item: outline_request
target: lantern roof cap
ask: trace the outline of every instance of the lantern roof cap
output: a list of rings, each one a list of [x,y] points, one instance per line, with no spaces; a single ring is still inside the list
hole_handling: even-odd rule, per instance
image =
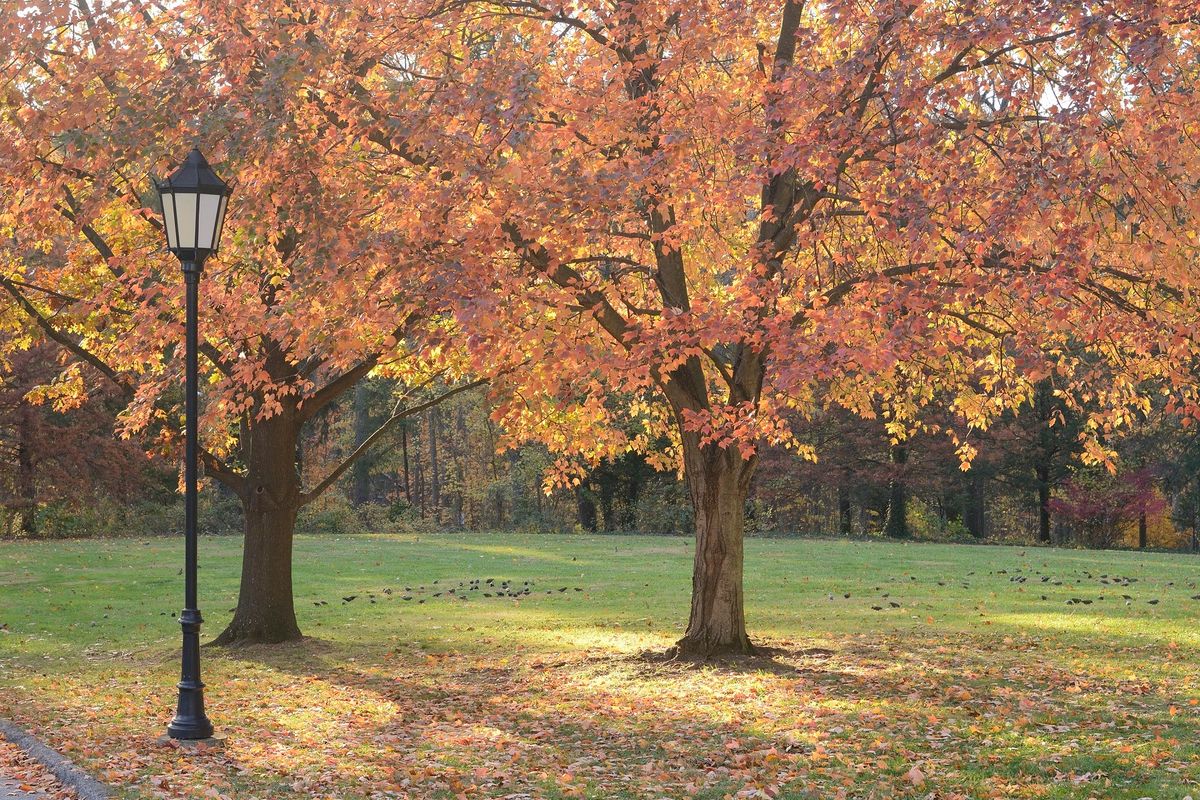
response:
[[[228,195],[231,187],[217,176],[199,149],[194,147],[189,153],[181,166],[159,186],[160,191],[195,191],[207,194],[215,194]]]

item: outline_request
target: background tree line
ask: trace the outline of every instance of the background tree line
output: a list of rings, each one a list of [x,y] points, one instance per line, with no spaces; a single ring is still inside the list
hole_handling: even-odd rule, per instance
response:
[[[965,471],[936,419],[925,419],[925,429],[901,444],[893,444],[883,423],[836,410],[795,425],[818,459],[814,462],[782,448],[766,448],[746,506],[750,534],[802,534],[1034,542],[1072,546],[1195,549],[1200,507],[1200,435],[1171,415],[1151,414],[1115,443],[1120,465],[1116,473],[1080,462],[1079,417],[1047,387],[973,442],[979,453]],[[606,460],[589,470],[575,489],[544,486],[552,455],[540,444],[506,448],[484,391],[477,388],[400,421],[385,441],[356,461],[336,486],[301,513],[299,528],[308,532],[502,530],[625,532],[672,535],[690,532],[692,511],[684,485],[674,473],[657,471],[640,453]],[[59,363],[53,348],[36,346],[8,365],[0,385],[0,478],[4,501],[0,529],[9,537],[171,532],[177,528],[174,464],[112,435],[119,405],[102,392],[66,406],[36,388]],[[391,378],[370,378],[321,411],[298,444],[297,463],[303,483],[313,483],[342,461],[390,416],[399,387]],[[237,499],[211,479],[205,488],[206,528],[213,533],[241,531]]]

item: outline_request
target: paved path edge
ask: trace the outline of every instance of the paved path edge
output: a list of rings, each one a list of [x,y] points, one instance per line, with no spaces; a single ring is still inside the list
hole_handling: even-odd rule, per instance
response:
[[[106,787],[54,750],[50,748],[33,736],[9,721],[0,718],[0,735],[22,749],[30,756],[47,768],[61,783],[75,790],[81,800],[109,800],[110,796]]]

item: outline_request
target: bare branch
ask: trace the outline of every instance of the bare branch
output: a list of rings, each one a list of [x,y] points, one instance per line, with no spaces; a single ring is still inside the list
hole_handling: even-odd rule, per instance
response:
[[[965,64],[965,57],[977,47],[969,46],[960,51],[944,69],[932,79],[934,84],[940,83],[958,74],[983,68],[995,64],[1005,55],[1022,48],[1054,42],[1058,40],[1075,34],[1075,30],[1071,29],[1055,33],[1033,38],[1006,46],[994,51],[989,52],[980,60],[971,64]]]
[[[358,459],[370,449],[373,444],[400,421],[435,406],[456,395],[486,384],[491,380],[487,378],[481,378],[449,390],[430,400],[394,413],[386,420],[312,490],[301,494],[300,505],[305,505],[313,501],[338,480]]]
[[[201,447],[199,451],[200,460],[204,463],[206,473],[211,475],[244,500],[246,488],[246,478],[205,448]]]
[[[309,420],[343,393],[347,391],[377,366],[384,353],[376,352],[330,381],[311,396],[305,399],[299,413],[301,420]],[[412,311],[390,335],[398,341],[412,325],[423,317]],[[318,361],[309,368],[316,369],[320,362]]]
[[[598,290],[584,288],[585,282],[580,274],[565,264],[558,264],[554,269],[550,269],[550,257],[547,250],[532,240],[526,239],[513,221],[502,222],[502,228],[509,237],[518,255],[530,265],[547,276],[558,286],[576,292],[579,304],[590,311],[605,331],[619,344],[628,349],[630,345],[626,340],[630,324],[613,306],[604,294]]]
[[[74,338],[56,328],[45,315],[40,312],[29,299],[24,296],[12,281],[0,275],[0,284],[17,303],[26,312],[48,337],[96,369],[113,383],[127,399],[133,396],[133,388],[121,379],[117,372],[111,367],[85,348]]]

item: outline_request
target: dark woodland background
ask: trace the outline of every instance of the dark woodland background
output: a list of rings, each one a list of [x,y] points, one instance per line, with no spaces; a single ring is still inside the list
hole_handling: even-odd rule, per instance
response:
[[[1118,473],[1080,463],[1079,421],[1046,384],[1031,402],[988,431],[971,433],[979,455],[965,472],[945,433],[921,433],[900,445],[891,445],[881,422],[834,412],[795,424],[820,458],[811,463],[786,450],[764,450],[747,509],[750,534],[907,537],[938,540],[1036,542],[1085,547],[1143,547],[1194,551],[1200,510],[1200,433],[1165,415],[1152,415],[1114,445],[1120,456]],[[552,459],[544,449],[533,445],[498,453],[499,436],[483,390],[461,395],[406,421],[344,476],[338,487],[304,509],[297,529],[311,533],[462,530],[585,531],[681,535],[691,527],[691,508],[677,475],[654,471],[641,456],[631,455],[596,466],[577,489],[543,492],[543,472]],[[0,374],[0,534],[11,538],[173,533],[182,526],[174,461],[146,454],[143,444],[115,437],[118,405],[100,390],[78,408],[57,408],[52,392],[29,393],[62,369],[53,351],[43,346],[23,353]],[[397,389],[390,381],[370,378],[308,425],[299,459],[306,479],[325,473],[392,412]],[[202,527],[209,533],[241,532],[239,503],[213,481],[202,492]],[[944,420],[928,419],[929,428],[936,431]]]

